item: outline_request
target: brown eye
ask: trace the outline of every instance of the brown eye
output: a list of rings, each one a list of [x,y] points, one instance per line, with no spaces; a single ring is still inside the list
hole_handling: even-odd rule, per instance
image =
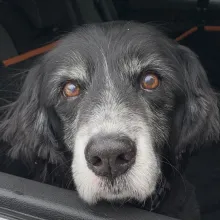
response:
[[[78,84],[74,82],[68,82],[68,84],[67,82],[63,88],[63,95],[66,97],[75,97],[79,95],[80,93],[80,89]]]
[[[151,90],[155,89],[159,86],[160,82],[158,77],[154,72],[148,71],[150,72],[145,73],[142,78],[141,81],[141,88],[145,90]]]

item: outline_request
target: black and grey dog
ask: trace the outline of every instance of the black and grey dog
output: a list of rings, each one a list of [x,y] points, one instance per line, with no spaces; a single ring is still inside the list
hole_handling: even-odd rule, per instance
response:
[[[126,201],[130,199],[140,202],[144,202],[158,192],[163,178],[168,179],[169,173],[165,168],[165,164],[169,164],[177,169],[181,169],[183,155],[187,155],[197,149],[207,140],[219,140],[219,113],[216,94],[211,88],[204,70],[195,54],[190,50],[169,39],[153,27],[143,24],[132,22],[113,22],[101,24],[89,25],[78,29],[61,40],[56,48],[44,56],[36,66],[30,70],[18,99],[8,107],[7,114],[0,125],[0,131],[3,139],[11,145],[10,154],[13,158],[24,156],[28,160],[36,157],[43,158],[53,163],[61,163],[65,159],[59,150],[63,144],[73,156],[71,168],[73,179],[80,197],[89,204],[94,204],[101,200],[114,201]],[[190,210],[189,216],[182,213],[175,216],[187,219],[197,219]],[[169,204],[175,206],[176,202],[171,200]],[[178,190],[173,194],[178,195]]]

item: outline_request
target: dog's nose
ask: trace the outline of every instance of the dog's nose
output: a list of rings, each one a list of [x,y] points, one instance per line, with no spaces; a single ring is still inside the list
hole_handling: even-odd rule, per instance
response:
[[[98,136],[90,140],[85,150],[85,155],[87,162],[88,166],[96,175],[103,176],[110,178],[114,178],[121,175],[127,171],[134,164],[136,155],[136,147],[134,142],[128,137],[103,136],[99,137]]]

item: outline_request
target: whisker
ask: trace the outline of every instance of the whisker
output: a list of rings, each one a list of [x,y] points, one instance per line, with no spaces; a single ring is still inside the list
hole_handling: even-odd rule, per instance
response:
[[[173,170],[177,172],[177,175],[178,173],[183,183],[184,187],[184,191],[186,192],[186,188],[185,181],[182,174],[181,173],[178,169],[169,162],[170,163],[166,162],[162,161],[162,162],[171,166]]]
[[[71,160],[72,159],[68,160],[59,165],[55,168],[52,170],[54,171],[50,171],[52,172],[48,175],[51,175],[58,169],[62,166],[66,165],[67,163],[73,161]]]

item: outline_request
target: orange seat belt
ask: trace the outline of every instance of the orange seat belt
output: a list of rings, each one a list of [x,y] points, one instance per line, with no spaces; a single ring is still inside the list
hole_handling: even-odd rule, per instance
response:
[[[8,59],[3,61],[3,65],[6,67],[7,67],[14,64],[24,61],[28,59],[36,56],[47,52],[52,49],[57,45],[57,41],[56,41],[52,43],[51,43],[36,49],[29,51],[25,53]]]
[[[51,43],[36,49],[29,51],[25,53],[8,59],[3,61],[3,65],[6,67],[24,61],[28,59],[36,56],[47,52],[52,49],[56,46],[58,41],[54,41],[56,42]],[[186,38],[195,32],[198,31],[198,27],[196,26],[188,30],[179,36],[174,40],[179,41],[180,41]],[[220,32],[220,26],[205,26],[203,27],[204,31],[213,32]]]

